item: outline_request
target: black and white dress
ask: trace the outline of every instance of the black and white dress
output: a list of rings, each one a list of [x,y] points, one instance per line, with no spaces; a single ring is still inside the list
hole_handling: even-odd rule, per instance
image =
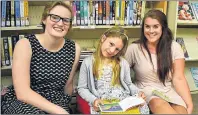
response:
[[[31,85],[30,86],[32,90],[33,90],[51,102],[58,105],[62,107],[69,112],[68,109],[69,103],[71,99],[71,96],[65,93],[64,92],[64,87],[69,77],[75,57],[75,43],[69,39],[65,39],[65,43],[63,47],[57,52],[51,52],[43,48],[37,39],[35,35],[29,35],[26,37],[28,38],[31,45],[32,51],[32,55],[30,67],[30,81]],[[2,98],[2,102],[1,109],[2,113],[7,114],[42,114],[47,113],[33,106],[17,100],[13,86],[9,86],[11,87],[8,87],[8,91]]]

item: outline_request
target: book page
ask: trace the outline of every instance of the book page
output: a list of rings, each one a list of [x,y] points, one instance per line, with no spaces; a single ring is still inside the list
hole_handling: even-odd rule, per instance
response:
[[[120,102],[119,103],[119,104],[123,110],[124,111],[125,111],[130,108],[136,106],[140,105],[141,104],[145,103],[144,99],[141,98],[141,97],[137,97],[131,96],[126,98]]]

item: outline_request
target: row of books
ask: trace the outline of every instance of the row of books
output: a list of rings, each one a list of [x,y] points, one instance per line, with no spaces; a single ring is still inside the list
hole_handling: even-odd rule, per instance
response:
[[[3,37],[1,39],[1,66],[10,66],[12,65],[12,61],[14,48],[18,40],[24,38],[25,35],[11,35],[13,36]]]
[[[74,1],[70,1],[70,5],[71,4],[73,9],[74,15],[73,25],[77,26],[82,25],[80,26],[87,25],[140,25],[141,21],[141,17],[142,1],[137,1],[119,0],[99,1],[91,0],[87,1],[87,0],[78,1],[80,0],[76,0]]]
[[[29,9],[28,0],[2,0],[1,3],[1,27],[6,27],[15,26],[19,27],[17,26],[29,26],[29,16],[28,18],[29,13]]]
[[[188,1],[183,2],[185,1],[179,1],[178,8],[178,19],[181,20],[197,20],[198,22],[198,2],[192,1],[186,2]]]

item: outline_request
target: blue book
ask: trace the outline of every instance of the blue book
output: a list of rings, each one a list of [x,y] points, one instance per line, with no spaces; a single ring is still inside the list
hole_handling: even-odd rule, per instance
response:
[[[6,1],[4,0],[2,1],[1,2],[2,5],[1,10],[2,11],[1,18],[1,27],[5,27],[6,23]]]
[[[20,0],[15,0],[15,14],[16,26],[21,26],[21,22],[20,9]]]
[[[198,67],[192,67],[190,68],[191,74],[192,76],[196,87],[198,88]]]

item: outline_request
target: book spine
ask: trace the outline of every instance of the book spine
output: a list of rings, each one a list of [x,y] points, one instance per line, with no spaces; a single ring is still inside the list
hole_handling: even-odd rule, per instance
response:
[[[8,66],[10,65],[10,59],[9,52],[8,39],[7,37],[3,37],[4,51],[5,61],[5,65]]]
[[[12,65],[13,54],[12,45],[12,39],[10,35],[8,38],[8,46],[10,59],[10,65]]]
[[[29,22],[29,5],[28,0],[24,0],[24,18],[25,26],[29,26],[30,25]]]
[[[2,65],[0,66],[5,66],[5,60],[4,49],[4,45],[3,38],[1,38],[1,61]]]
[[[106,25],[106,1],[102,1],[102,24],[105,25]]]
[[[14,27],[15,25],[15,15],[14,4],[14,0],[11,0],[11,26]]]
[[[98,25],[99,23],[99,14],[98,11],[99,13],[98,9],[99,5],[99,1],[95,1],[95,24]]]
[[[80,1],[80,13],[81,25],[84,26],[85,25],[84,18],[84,1]]]
[[[20,12],[20,1],[19,0],[15,0],[15,14],[16,26],[20,26],[21,25]]]
[[[98,6],[98,15],[99,25],[102,25],[102,1],[99,1]]]
[[[76,1],[76,14],[77,24],[78,26],[81,25],[81,22],[80,11],[81,13],[80,8],[80,1]]]
[[[15,35],[11,36],[12,38],[12,50],[14,53],[14,50],[15,46],[19,39],[19,36]]]
[[[110,1],[107,0],[106,3],[106,25],[110,25]]]
[[[6,1],[6,26],[9,27],[11,26],[11,1]]]
[[[24,15],[24,1],[20,1],[20,12],[21,22],[21,26],[25,26]]]
[[[1,27],[5,27],[6,25],[6,1],[4,0],[2,1],[1,2],[2,5],[1,10],[2,11],[1,18]]]
[[[88,25],[88,1],[84,1],[84,25]]]

